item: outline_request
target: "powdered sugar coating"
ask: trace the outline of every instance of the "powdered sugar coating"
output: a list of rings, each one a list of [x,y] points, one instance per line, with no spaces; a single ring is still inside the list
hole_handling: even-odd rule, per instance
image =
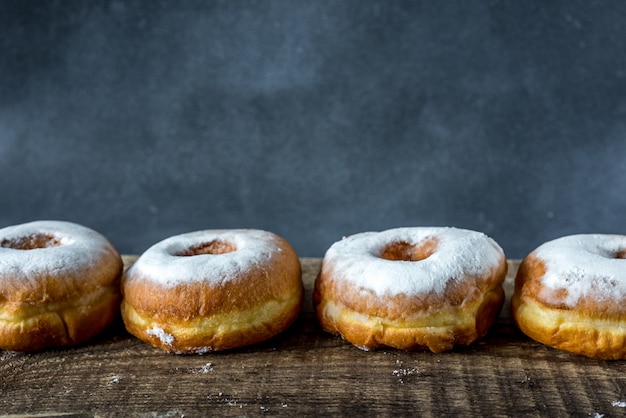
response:
[[[333,275],[344,279],[362,288],[373,291],[377,296],[402,294],[411,295],[428,294],[433,293],[442,294],[449,282],[461,280],[466,277],[482,277],[494,271],[499,265],[504,256],[503,250],[493,240],[482,233],[468,230],[446,227],[413,227],[392,229],[380,232],[364,232],[347,237],[335,243],[329,248],[324,257],[324,264],[333,268]],[[433,239],[437,240],[438,244],[435,252],[425,259],[418,261],[386,260],[380,257],[387,245],[398,242],[404,242],[416,246]]]
[[[9,277],[17,283],[21,283],[38,280],[42,275],[63,279],[70,275],[77,284],[90,280],[89,270],[95,265],[95,261],[104,256],[120,257],[107,239],[97,232],[81,225],[63,221],[36,221],[7,227],[0,229],[0,269],[5,277]],[[55,241],[55,245],[42,248],[24,249],[13,248],[16,242],[38,235],[48,236]],[[86,270],[87,274],[76,274]]]
[[[220,283],[241,275],[252,267],[271,263],[277,252],[282,250],[276,244],[277,237],[273,234],[262,230],[246,229],[230,229],[228,230],[206,230],[187,233],[168,238],[154,245],[145,251],[131,267],[126,274],[124,280],[132,280],[139,277],[150,280],[163,286],[170,287],[183,283],[203,282]],[[201,254],[190,256],[183,256],[179,255],[196,246],[208,243],[213,241],[220,241],[228,243],[235,247],[235,251],[219,254]]]
[[[559,300],[551,300],[555,303],[563,303],[568,306],[574,306],[580,298],[587,296],[603,299],[622,300],[626,299],[626,259],[616,258],[618,254],[626,252],[626,236],[602,234],[579,234],[559,238],[543,244],[534,251],[533,255],[544,263],[546,271],[541,280],[543,285],[550,290],[566,289],[566,292],[558,292],[560,296],[552,295],[552,299],[558,296]]]
[[[146,334],[150,335],[155,336],[163,343],[169,346],[174,342],[174,336],[165,332],[162,328],[155,326],[147,330]]]

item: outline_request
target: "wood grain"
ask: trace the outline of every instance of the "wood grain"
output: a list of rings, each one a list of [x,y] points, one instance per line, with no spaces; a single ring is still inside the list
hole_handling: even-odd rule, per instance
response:
[[[93,341],[75,348],[31,354],[0,352],[0,415],[39,416],[187,416],[551,416],[622,416],[626,414],[626,362],[594,360],[561,352],[531,341],[517,330],[511,320],[507,303],[499,319],[488,335],[473,346],[439,354],[390,350],[364,352],[338,338],[322,332],[315,321],[311,304],[312,286],[320,265],[319,259],[302,259],[307,300],[299,319],[287,332],[260,345],[228,352],[185,356],[169,354],[153,348],[126,333],[120,320]],[[506,283],[507,295],[512,293],[512,279],[519,263],[512,261]],[[131,264],[135,257],[125,257],[126,264]]]

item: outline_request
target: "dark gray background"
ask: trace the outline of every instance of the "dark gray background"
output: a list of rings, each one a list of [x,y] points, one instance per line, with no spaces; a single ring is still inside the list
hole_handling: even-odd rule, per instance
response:
[[[288,239],[301,256],[321,257],[328,246],[346,234],[401,226],[444,225],[480,230],[497,240],[510,258],[520,258],[542,242],[563,235],[584,232],[626,233],[626,1],[291,1],[118,1],[4,1],[0,3],[0,227],[36,219],[65,219],[83,224],[104,233],[123,253],[138,253],[167,236],[198,229],[248,227],[270,230]]]

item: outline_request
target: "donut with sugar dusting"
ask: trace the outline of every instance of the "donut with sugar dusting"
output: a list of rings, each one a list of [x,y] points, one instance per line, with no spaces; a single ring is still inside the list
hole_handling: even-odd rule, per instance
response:
[[[36,221],[0,229],[0,348],[12,351],[37,351],[50,348],[76,345],[89,339],[102,331],[118,316],[121,297],[119,285],[124,263],[119,254],[110,242],[97,232],[83,226],[64,221]]]
[[[266,340],[280,333],[290,326],[299,314],[303,296],[300,262],[293,248],[282,238],[270,232],[250,229],[196,231],[167,238],[146,250],[126,272],[122,279],[122,317],[128,332],[158,348],[175,353],[203,353],[246,346]]]
[[[393,228],[382,232],[365,232],[347,237],[333,244],[324,255],[321,268],[315,282],[313,300],[317,317],[324,330],[339,335],[359,348],[369,350],[386,346],[406,350],[428,350],[440,352],[452,349],[455,344],[468,345],[484,335],[496,319],[504,302],[504,292],[502,286],[507,270],[506,258],[497,243],[482,233],[461,229],[442,227]]]
[[[602,234],[581,234],[563,237],[544,243],[524,258],[516,275],[514,292],[511,299],[511,309],[514,320],[522,332],[531,338],[546,345],[568,352],[601,359],[626,359],[626,236]]]

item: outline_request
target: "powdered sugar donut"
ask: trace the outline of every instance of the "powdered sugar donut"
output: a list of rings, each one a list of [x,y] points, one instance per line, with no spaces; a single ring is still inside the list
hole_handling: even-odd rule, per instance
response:
[[[297,317],[301,306],[303,291],[300,262],[292,247],[282,238],[269,232],[257,230],[234,229],[230,230],[205,230],[174,236],[159,242],[144,252],[125,274],[122,281],[122,316],[129,332],[156,347],[175,353],[202,353],[239,347],[263,341],[285,330]]]
[[[504,301],[503,281],[506,274],[507,266],[503,251],[494,241],[481,233],[462,229],[417,227],[393,229],[381,232],[366,232],[350,236],[332,245],[323,258],[321,270],[315,282],[314,303],[319,322],[326,331],[340,335],[360,348],[371,349],[387,346],[408,350],[423,349],[439,352],[450,349],[456,344],[469,344],[485,334],[496,318]]]
[[[0,229],[0,348],[15,351],[32,351],[77,344],[99,334],[119,313],[120,294],[119,281],[123,267],[122,259],[110,242],[97,232],[73,223],[58,221],[37,221]]]
[[[515,280],[515,288],[511,303],[513,317],[522,332],[542,343],[566,351],[600,359],[626,359],[626,235],[581,234],[559,238],[543,244],[533,251],[522,261]]]

